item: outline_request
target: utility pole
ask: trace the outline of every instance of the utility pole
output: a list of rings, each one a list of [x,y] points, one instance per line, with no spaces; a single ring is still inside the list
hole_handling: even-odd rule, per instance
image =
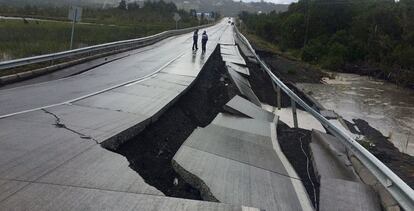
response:
[[[73,18],[72,25],[71,39],[70,46],[70,50],[74,49],[73,48],[73,44],[74,36],[75,28],[76,18]],[[74,17],[78,16],[77,15],[77,11],[75,8],[74,13]]]
[[[68,19],[71,20],[72,20],[72,29],[71,33],[70,50],[74,49],[73,48],[74,36],[75,30],[75,26],[76,22],[80,21],[81,19],[82,12],[82,8],[73,6],[69,8],[69,14]]]
[[[178,23],[181,19],[181,16],[177,13],[175,13],[173,17],[173,18],[176,23],[176,29],[178,29]]]

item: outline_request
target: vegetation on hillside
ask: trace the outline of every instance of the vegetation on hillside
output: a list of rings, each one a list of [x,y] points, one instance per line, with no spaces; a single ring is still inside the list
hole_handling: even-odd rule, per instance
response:
[[[264,14],[251,14],[243,11],[239,16],[247,27],[248,31],[276,45],[283,51],[297,52],[296,55],[304,61],[318,65],[331,70],[343,69],[350,64],[366,64],[377,67],[389,74],[402,71],[414,73],[414,0],[401,0],[397,2],[392,0],[301,0],[289,6],[288,12]],[[414,80],[408,82],[414,83]]]

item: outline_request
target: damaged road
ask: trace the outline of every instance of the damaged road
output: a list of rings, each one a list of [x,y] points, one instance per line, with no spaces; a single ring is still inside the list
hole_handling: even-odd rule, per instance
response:
[[[209,124],[215,117],[218,113],[223,111],[223,107],[236,93],[236,89],[229,79],[226,71],[224,62],[221,61],[219,48],[217,48],[205,65],[195,83],[187,93],[186,93],[155,122],[148,126],[143,132],[132,138],[124,144],[119,147],[116,152],[126,157],[130,163],[131,168],[135,170],[149,184],[162,191],[165,195],[175,197],[191,199],[201,199],[199,192],[184,181],[173,169],[171,161],[173,157],[182,144],[193,131],[198,127],[203,127]]]
[[[61,119],[55,114],[45,109],[40,109],[43,111],[47,114],[49,114],[55,118],[56,120],[57,121],[53,124],[58,128],[62,128],[66,130],[70,131],[80,136],[80,138],[85,139],[91,140],[95,141],[96,144],[99,144],[98,140],[97,140],[92,137],[88,135],[86,135],[75,130],[67,127],[65,124],[61,123]]]

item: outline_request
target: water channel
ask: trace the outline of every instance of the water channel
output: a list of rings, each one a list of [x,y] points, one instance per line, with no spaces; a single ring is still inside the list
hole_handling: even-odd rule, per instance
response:
[[[322,104],[325,108],[336,111],[340,115],[347,120],[352,122],[352,119],[362,119],[368,122],[370,125],[378,130],[392,142],[400,151],[414,156],[414,90],[403,88],[387,82],[353,74],[344,74],[340,73],[335,75],[335,79],[324,78],[324,84],[311,84],[303,83],[297,85],[307,93],[311,95]]]

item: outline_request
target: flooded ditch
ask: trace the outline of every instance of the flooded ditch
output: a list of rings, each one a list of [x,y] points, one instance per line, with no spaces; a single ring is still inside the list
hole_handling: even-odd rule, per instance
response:
[[[377,129],[402,152],[412,156],[414,153],[414,90],[399,87],[393,84],[380,80],[375,80],[369,77],[352,74],[346,74],[338,73],[334,79],[325,79],[323,84],[300,83],[298,86],[313,97],[326,108],[335,111],[349,122],[353,122],[354,119],[361,119],[367,121],[373,127]]]

